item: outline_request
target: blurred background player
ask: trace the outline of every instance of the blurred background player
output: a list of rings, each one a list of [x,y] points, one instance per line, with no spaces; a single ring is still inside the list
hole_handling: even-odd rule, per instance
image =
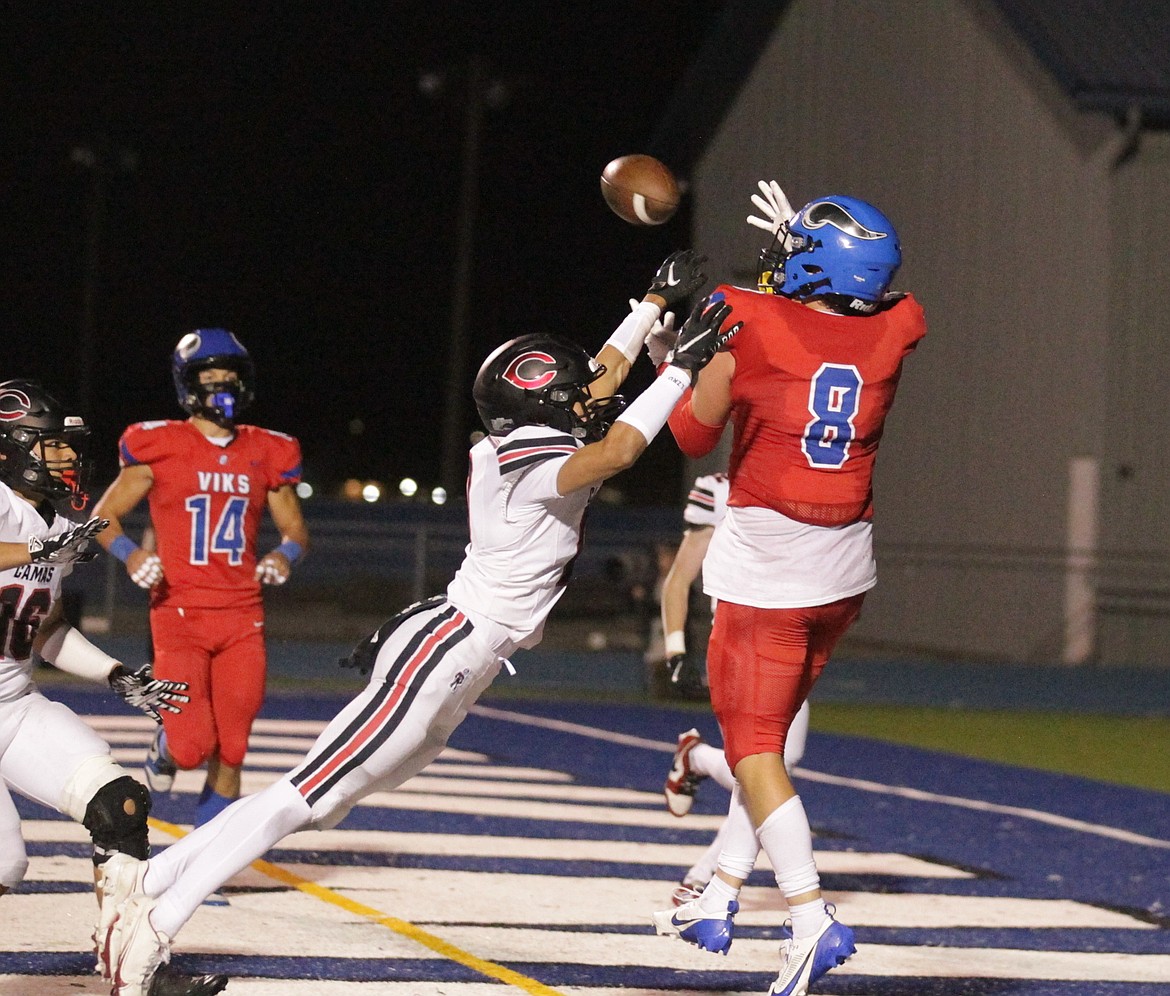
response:
[[[698,476],[689,492],[683,513],[687,526],[663,587],[661,610],[668,669],[672,681],[687,682],[689,692],[706,691],[705,667],[688,658],[686,634],[692,587],[698,577],[715,528],[726,512],[729,484],[725,473]],[[682,733],[663,788],[667,810],[679,818],[690,812],[700,781],[711,778],[730,793],[734,790],[735,780],[722,749],[704,743],[696,728]],[[684,874],[672,897],[675,906],[694,900],[715,873],[727,825],[725,820],[713,841],[694,865]],[[790,777],[804,754],[809,721],[809,707],[806,699],[792,723],[784,748],[784,762]]]
[[[293,830],[332,827],[368,792],[395,788],[430,763],[515,650],[538,645],[549,612],[563,594],[580,543],[585,508],[606,479],[632,465],[660,429],[696,373],[737,330],[721,330],[731,308],[700,302],[681,331],[669,366],[630,407],[616,394],[661,308],[685,299],[702,284],[701,257],[689,251],[672,254],[658,271],[642,303],[609,338],[595,360],[570,340],[543,334],[524,335],[503,344],[483,362],[472,391],[487,435],[471,449],[468,494],[470,541],[465,558],[445,594],[410,606],[355,648],[350,664],[372,672],[368,686],[327,726],[301,765],[261,792],[237,802],[208,825],[196,829],[149,864],[124,858],[110,874],[119,912],[105,947],[116,978],[115,996],[142,996],[157,966],[169,958],[170,941],[206,896]]]
[[[0,746],[0,895],[22,882],[29,863],[10,789],[83,824],[91,835],[96,882],[103,865],[116,851],[143,860],[149,855],[147,820],[150,793],[112,759],[109,746],[66,706],[43,697],[31,679],[38,656],[62,670],[109,686],[127,702],[158,721],[158,710],[175,711],[186,700],[181,683],[154,680],[148,665],[132,673],[97,647],[63,618],[62,583],[79,560],[91,559],[85,548],[106,523],[96,517],[79,526],[57,511],[60,504],[79,512],[87,503],[88,464],[84,454],[90,431],[80,416],[68,415],[62,405],[35,381],[10,380],[0,384]],[[217,992],[209,980],[172,977],[166,980],[167,992],[192,994]]]
[[[294,563],[307,551],[308,535],[295,488],[301,477],[301,452],[296,438],[237,421],[254,399],[255,372],[249,353],[230,331],[209,327],[183,335],[172,355],[172,375],[179,405],[190,414],[188,419],[136,423],[125,430],[119,444],[120,473],[98,503],[97,513],[111,521],[99,542],[122,561],[134,583],[150,591],[150,624],[156,674],[188,683],[191,702],[181,715],[167,717],[147,756],[146,782],[154,792],[170,791],[176,770],[207,766],[207,778],[197,803],[195,824],[206,823],[240,794],[241,771],[252,723],[263,701],[267,676],[261,585],[283,585]],[[123,530],[122,519],[147,497],[157,552],[137,546]],[[265,506],[282,538],[279,546],[258,558],[257,537]]]
[[[757,289],[717,288],[745,325],[726,353],[716,356],[669,422],[683,453],[696,458],[714,450],[729,419],[733,425],[728,511],[711,541],[704,563],[704,590],[718,600],[707,656],[712,703],[723,734],[725,754],[736,779],[718,871],[697,900],[653,915],[658,932],[675,934],[708,950],[726,951],[732,940],[738,893],[762,846],[769,857],[791,918],[792,939],[787,940],[771,996],[796,996],[855,951],[852,930],[835,920],[822,897],[807,816],[783,764],[788,729],[837,643],[859,615],[866,591],[877,581],[872,545],[872,472],[882,431],[907,356],[926,332],[922,309],[910,295],[887,293],[902,258],[896,231],[887,217],[868,202],[840,194],[815,198],[794,214],[778,184],[761,182],[753,202],[764,216],[748,219],[773,235],[762,255]]]

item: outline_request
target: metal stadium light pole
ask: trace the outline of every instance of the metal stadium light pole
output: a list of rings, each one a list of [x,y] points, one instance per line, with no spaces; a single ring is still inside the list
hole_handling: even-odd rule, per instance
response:
[[[78,354],[78,378],[77,401],[81,412],[86,416],[92,415],[94,364],[97,328],[97,304],[101,275],[101,253],[107,222],[107,201],[110,178],[118,173],[132,173],[137,167],[137,154],[131,150],[103,142],[95,146],[76,146],[70,150],[70,161],[87,171],[90,180],[86,208],[82,287],[82,304]]]
[[[469,349],[469,322],[475,235],[479,198],[479,179],[481,140],[485,110],[502,106],[508,93],[503,81],[488,79],[481,57],[473,54],[469,58],[466,69],[461,180],[458,206],[456,249],[452,277],[451,331],[447,359],[447,379],[444,403],[445,415],[441,456],[440,481],[450,494],[460,494],[465,479],[467,440],[463,425],[467,408],[465,380]],[[420,79],[420,88],[429,95],[435,95],[444,87],[441,74],[429,74]]]

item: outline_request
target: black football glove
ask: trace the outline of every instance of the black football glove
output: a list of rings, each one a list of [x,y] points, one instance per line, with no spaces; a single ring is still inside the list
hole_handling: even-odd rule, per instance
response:
[[[693,249],[675,251],[664,260],[654,277],[647,293],[662,297],[666,302],[664,310],[669,310],[684,302],[704,284],[707,278],[700,268],[708,257],[699,254]]]
[[[90,539],[109,525],[109,520],[95,517],[84,523],[56,536],[43,539],[35,536],[28,538],[28,549],[32,563],[50,562],[54,563],[71,561],[77,559],[83,554],[85,547]]]
[[[667,658],[667,667],[670,673],[670,682],[682,696],[692,697],[702,693],[703,689],[699,666],[697,662],[691,662],[685,653],[673,655]]]
[[[726,345],[742,326],[741,322],[724,331],[719,330],[731,313],[732,307],[723,300],[712,304],[708,296],[697,303],[679,333],[675,348],[668,358],[668,362],[685,370],[690,374],[693,382],[699,371],[710,362],[716,353]]]
[[[128,704],[140,710],[157,722],[161,722],[160,709],[177,714],[182,711],[181,704],[189,702],[189,696],[181,693],[188,691],[188,684],[184,682],[154,679],[152,667],[149,663],[133,672],[128,671],[121,663],[110,672],[109,679],[110,688]]]

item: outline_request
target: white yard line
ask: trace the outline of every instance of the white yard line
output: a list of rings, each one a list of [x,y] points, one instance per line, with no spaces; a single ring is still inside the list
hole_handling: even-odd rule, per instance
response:
[[[801,778],[878,794],[896,796],[918,801],[1006,815],[1138,845],[1170,850],[1170,840],[1147,836],[1122,829],[1075,819],[1034,809],[1004,805],[986,801],[936,793],[904,786],[896,786],[865,780],[834,775],[797,767],[796,774]],[[574,723],[529,715],[476,704],[470,711],[483,717],[559,731],[626,746],[633,746],[672,754],[678,745],[609,731]]]

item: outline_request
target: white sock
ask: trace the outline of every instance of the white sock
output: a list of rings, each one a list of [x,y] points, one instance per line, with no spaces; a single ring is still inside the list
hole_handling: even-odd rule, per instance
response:
[[[800,797],[795,795],[772,812],[759,828],[757,833],[760,845],[767,854],[774,870],[777,883],[786,898],[819,890],[820,882],[813,856],[811,830]],[[819,928],[824,916],[818,918],[814,927],[809,927],[810,916],[804,909],[811,904],[801,904],[800,907],[789,907],[793,914],[794,937],[808,936]],[[799,926],[795,912],[797,908],[802,910]]]
[[[760,850],[760,845],[742,796],[742,792],[738,784],[733,791],[729,806],[728,816],[721,831],[723,838],[723,844],[717,867],[729,877],[741,881],[746,880],[753,869]]]
[[[789,906],[789,914],[791,919],[794,939],[814,936],[818,932],[828,915],[823,899],[817,899],[806,903]]]
[[[706,884],[714,875],[722,849],[729,821],[724,820],[717,834],[700,859],[687,872],[683,877],[682,881],[688,883],[699,883]]]
[[[733,790],[735,782],[734,777],[729,767],[723,750],[702,742],[692,749],[689,760],[691,768],[696,774],[714,779],[719,784],[729,792]]]
[[[740,891],[715,875],[704,890],[699,902],[699,907],[706,912],[724,912],[728,910],[730,902],[736,900]]]
[[[169,848],[152,861],[147,877],[153,889],[160,882],[169,880],[171,884],[160,894],[150,919],[156,929],[172,938],[200,906],[204,899],[284,837],[308,824],[311,812],[309,805],[289,782],[281,779],[256,795],[242,798],[196,832]]]

